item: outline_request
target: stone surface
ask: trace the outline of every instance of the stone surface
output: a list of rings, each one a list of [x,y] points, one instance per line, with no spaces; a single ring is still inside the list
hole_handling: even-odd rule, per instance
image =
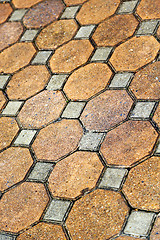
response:
[[[39,128],[49,123],[58,119],[62,110],[64,107],[66,102],[61,92],[57,92],[45,90],[40,93],[26,101],[22,109],[18,115],[20,121],[24,128]]]
[[[0,89],[4,89],[7,83],[10,76],[11,75],[0,75]]]
[[[14,11],[9,19],[9,21],[21,21],[25,14],[27,10],[25,9],[19,9]]]
[[[28,64],[35,53],[36,52],[34,46],[31,44],[33,43],[17,43],[6,49],[2,52],[0,54],[0,72],[3,73],[12,73],[27,65]],[[17,57],[18,55],[18,59]]]
[[[113,130],[107,133],[107,134],[101,148],[102,153],[106,159],[107,163],[115,165],[129,166],[146,156],[151,152],[154,145],[157,137],[157,133],[155,130],[148,121],[127,121]]]
[[[79,118],[80,115],[85,105],[85,102],[69,102],[64,111],[63,112],[62,116],[60,117],[65,118]]]
[[[18,0],[12,0],[13,3],[16,8],[29,8],[36,4],[37,3],[41,2],[43,0],[22,0],[24,1]]]
[[[112,48],[110,47],[100,47],[98,48],[97,48],[91,60],[92,61],[106,61],[110,54],[112,50]]]
[[[134,168],[130,171],[125,183],[123,187],[123,190],[132,207],[144,210],[155,211],[157,212],[160,211],[160,203],[159,199],[160,191],[159,185],[160,175],[159,176],[160,168],[160,158],[158,157],[152,157],[140,164]]]
[[[59,73],[60,72],[64,73],[71,72],[71,71],[85,63],[88,59],[93,50],[93,47],[89,41],[90,40],[73,40],[68,43],[57,49],[51,58],[50,62],[50,66],[53,73],[54,72]]]
[[[112,74],[111,70],[109,68],[106,64],[100,63],[91,63],[75,71],[68,79],[64,87],[64,91],[70,99],[78,100],[76,99],[83,100],[88,99],[105,88]]]
[[[22,101],[9,101],[4,109],[3,108],[2,115],[12,116],[16,116],[19,110],[23,103]]]
[[[21,181],[22,181],[33,162],[32,158],[28,149],[24,148],[15,147],[11,147],[1,153],[0,154],[0,190],[2,191]]]
[[[160,128],[160,103],[157,108],[153,117],[153,120],[158,124],[159,130]]]
[[[145,21],[141,23],[139,28],[137,32],[136,31],[136,35],[151,35],[153,34],[158,23],[158,21],[154,20],[150,21]]]
[[[37,53],[35,57],[32,61],[32,64],[46,64],[47,61],[52,52],[53,51],[41,51],[37,52]]]
[[[138,238],[127,236],[121,236],[115,239],[116,240],[142,240],[142,238]],[[144,238],[143,237],[143,239],[144,239]]]
[[[155,222],[150,236],[150,240],[157,240],[158,237],[159,239],[160,235],[160,214],[159,214]]]
[[[129,83],[133,75],[133,73],[125,72],[123,73],[119,73],[115,74],[115,75],[112,80],[109,86],[109,87],[118,88],[125,88]]]
[[[137,4],[138,0],[133,1],[127,0],[129,1],[122,2],[119,9],[118,8],[118,12],[119,14],[124,13],[122,14],[127,13],[132,13],[134,11]]]
[[[160,25],[157,30],[157,36],[160,40]]]
[[[79,8],[79,6],[70,6],[72,7],[67,7],[63,13],[61,17],[61,19],[65,18],[70,19],[70,18],[74,18]]]
[[[134,37],[117,47],[114,52],[110,60],[110,61],[117,71],[135,71],[139,68],[152,61],[156,56],[159,49],[160,45],[155,39],[153,36],[142,36],[140,37]]]
[[[62,89],[63,85],[65,82],[68,76],[69,75],[63,74],[59,74],[55,75],[52,75],[52,76],[47,86],[47,90],[58,90]]]
[[[100,46],[113,46],[122,41],[123,41],[129,37],[132,36],[138,24],[138,22],[132,14],[128,14],[130,15],[116,15],[108,19],[107,19],[101,23],[100,23],[98,27],[93,35],[93,38],[97,45]]]
[[[85,2],[87,0],[64,0],[64,1],[67,6],[70,5],[81,4]]]
[[[39,30],[26,30],[20,40],[20,41],[24,42],[22,41],[33,41],[33,40],[35,37],[38,31]]]
[[[49,163],[37,162],[33,169],[32,170],[28,178],[30,180],[36,180],[44,182],[46,179],[49,173],[53,168],[53,164],[51,163]]]
[[[88,26],[81,26],[77,33],[75,37],[75,38],[79,39],[77,38],[84,39],[88,39],[90,36],[92,32],[95,27],[95,25],[90,25]]]
[[[72,154],[72,155],[57,163],[52,172],[49,178],[49,187],[51,192],[53,196],[71,198],[75,198],[80,195],[86,191],[90,191],[93,187],[94,188],[103,168],[103,166],[98,157],[96,153],[86,152],[82,152],[78,151],[78,152]]]
[[[131,107],[133,102],[125,90],[108,90],[103,93],[89,101],[86,106],[81,116],[81,119],[86,129],[91,130],[103,131],[107,130],[111,128],[125,119]]]
[[[0,24],[6,21],[9,16],[12,12],[13,11],[9,3],[0,3]]]
[[[75,150],[78,145],[80,138],[82,137],[83,131],[78,121],[79,120],[62,120],[62,121],[52,124],[45,128],[41,130],[34,143],[33,144],[33,148],[35,152],[38,159],[42,159],[51,161],[55,161],[58,159]]]
[[[12,236],[8,234],[2,234],[4,233],[1,234],[0,232],[0,240],[15,240],[15,236],[12,235]]]
[[[130,115],[131,118],[149,118],[154,107],[155,106],[155,102],[137,102],[131,114]]]
[[[38,36],[36,40],[36,43],[39,49],[55,49],[61,45],[69,41],[75,34],[78,28],[78,27],[75,21],[71,19],[69,20],[62,20],[56,21],[51,24],[42,30]]]
[[[104,134],[102,133],[86,132],[81,139],[79,145],[79,149],[82,150],[86,150],[97,151],[101,142],[103,137],[104,137]]]
[[[0,111],[1,111],[5,103],[6,103],[6,99],[2,91],[0,91]]]
[[[46,206],[49,199],[47,195],[46,191],[43,185],[39,183],[33,183],[25,182],[15,188],[11,189],[10,191],[6,193],[2,196],[1,203],[0,214],[2,218],[0,224],[0,229],[4,231],[18,232],[24,228],[28,227],[31,224],[39,220],[40,217],[42,213]]]
[[[33,138],[37,132],[36,130],[21,130],[21,131],[16,139],[14,143],[16,145],[29,145],[31,142]]]
[[[107,239],[111,237],[116,234],[118,234],[122,227],[125,217],[128,212],[128,208],[124,202],[120,194],[115,192],[103,190],[98,189],[93,192],[82,197],[82,198],[75,202],[67,219],[66,224],[73,240],[80,239],[90,239],[94,240],[101,239]]]
[[[142,0],[138,6],[137,8],[137,12],[139,16],[143,19],[155,19],[160,18],[160,7],[159,0],[153,0],[155,1],[149,0]]]

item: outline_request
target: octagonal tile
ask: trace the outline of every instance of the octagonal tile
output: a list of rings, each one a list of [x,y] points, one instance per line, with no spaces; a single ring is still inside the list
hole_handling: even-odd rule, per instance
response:
[[[157,108],[153,117],[153,119],[158,125],[158,126],[160,130],[160,102]]]
[[[157,236],[158,238],[160,235],[160,214],[159,214],[155,222],[150,236],[150,240],[157,240]]]
[[[0,91],[0,112],[1,110],[4,105],[6,101],[5,97],[2,91]]]
[[[64,1],[67,6],[81,4],[83,3],[87,0],[64,0]]]
[[[43,0],[22,0],[24,1],[20,0],[12,0],[12,2],[16,8],[29,8],[37,3],[41,2]]]
[[[5,2],[1,3],[0,4],[0,24],[6,21],[9,16],[12,12],[13,11],[9,3],[3,3]]]
[[[157,30],[157,36],[160,40],[160,25]]]
[[[137,12],[139,16],[143,19],[153,19],[160,18],[160,5],[159,0],[153,0],[155,1],[149,0],[141,0],[141,1],[137,8]]]

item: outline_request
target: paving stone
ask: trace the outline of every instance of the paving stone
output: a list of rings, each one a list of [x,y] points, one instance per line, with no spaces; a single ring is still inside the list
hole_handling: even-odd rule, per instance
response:
[[[120,194],[116,192],[99,189],[84,196],[80,199],[75,202],[67,219],[66,224],[73,240],[80,239],[90,239],[94,240],[101,239],[107,239],[119,233],[122,227],[123,223],[128,212],[128,208],[122,198]]]
[[[79,6],[70,6],[72,7],[67,7],[61,17],[61,19],[65,18],[70,19],[70,18],[74,18],[79,8]]]
[[[0,75],[0,89],[4,89],[7,83],[10,76],[11,75]]]
[[[63,112],[62,116],[60,117],[65,118],[79,118],[80,115],[85,105],[85,102],[69,102],[64,111]]]
[[[136,1],[128,1],[122,2],[122,3],[119,8],[117,12],[117,13],[121,14],[124,13],[122,14],[131,13],[135,10],[135,8],[138,2],[138,0],[134,0]]]
[[[9,101],[4,109],[3,108],[2,115],[12,116],[16,116],[19,110],[23,103],[22,101]]]
[[[76,35],[75,38],[86,39],[88,39],[90,36],[92,32],[95,27],[95,25],[91,25],[87,26],[81,26]]]
[[[104,47],[106,48],[102,47],[101,48],[97,48],[91,60],[92,61],[106,61],[110,54],[112,50],[112,48],[110,47]]]
[[[94,0],[90,0],[83,4],[83,5],[76,17],[78,21],[79,21],[81,25],[97,24],[103,20],[114,14],[120,2],[119,0],[108,0],[107,2],[104,0],[98,0],[100,1]]]
[[[76,68],[87,62],[87,61],[93,50],[93,46],[91,44],[89,40],[73,40],[68,43],[57,49],[53,55],[50,60],[50,65],[52,72],[59,73],[66,73],[70,72]]]
[[[142,240],[142,238],[136,238],[138,237],[134,238],[136,237],[129,237],[127,234],[126,236],[124,235],[122,236],[121,236],[115,239],[118,240]],[[144,239],[146,240],[146,238],[143,238]]]
[[[54,121],[58,119],[64,107],[66,102],[61,92],[59,91],[57,92],[45,90],[35,96],[26,101],[22,109],[18,115],[18,117],[21,123],[24,128],[38,128],[42,127],[50,122]]]
[[[0,26],[0,51],[14,43],[18,40],[21,35],[23,31],[23,28],[20,22],[7,22],[1,25]]]
[[[14,11],[9,19],[9,21],[18,21],[22,20],[22,19],[24,16],[27,10],[25,9],[19,9]]]
[[[61,74],[57,75],[52,75],[52,76],[47,86],[47,90],[58,90],[62,89],[63,85],[65,82],[68,76],[69,75],[63,74],[59,75]]]
[[[160,40],[160,25],[157,30],[157,36]]]
[[[130,118],[149,118],[154,107],[155,106],[155,102],[137,102],[133,110],[130,115]]]
[[[159,154],[160,154],[160,143],[159,141],[157,148],[156,149],[156,153]]]
[[[14,142],[14,145],[30,145],[31,142],[33,138],[37,132],[36,130],[21,130],[21,131],[18,136]]]
[[[155,214],[153,213],[146,212],[140,211],[132,211],[130,215],[126,226],[124,230],[124,233],[129,234],[140,237],[141,236],[142,236],[146,237],[149,233],[150,228]]]
[[[1,3],[0,4],[0,24],[6,21],[9,16],[12,12],[13,11],[9,3],[3,3],[5,2]]]
[[[154,2],[151,0],[142,0],[138,6],[137,8],[137,12],[139,16],[143,19],[155,19],[160,18],[160,7],[159,0],[154,0]]]
[[[55,49],[65,43],[69,41],[75,34],[78,28],[78,26],[75,21],[76,20],[71,19],[63,20],[65,19],[57,21],[56,21],[51,24],[42,30],[38,36],[36,40],[36,43],[39,49]]]
[[[67,211],[69,208],[71,203],[70,201],[66,201],[55,199],[53,199],[50,204],[48,209],[43,218],[45,220],[51,221],[55,221],[62,222],[64,219],[66,215]]]
[[[102,140],[104,136],[104,134],[102,133],[86,132],[81,139],[79,145],[79,149],[82,150],[86,150],[97,151]]]
[[[23,21],[24,25],[28,28],[38,28],[43,27],[48,24],[57,19],[64,8],[64,4],[63,4],[62,0],[53,0],[55,1],[50,0],[46,0],[39,3],[32,7],[27,13],[23,19]]]
[[[138,25],[138,21],[136,19],[132,14],[127,14],[129,15],[116,15],[110,18],[105,20],[101,23],[100,23],[92,37],[94,41],[95,41],[97,45],[102,47],[109,46],[113,46],[118,43],[125,40],[129,37],[132,36]]]
[[[18,99],[25,100],[29,97],[33,96],[34,95],[43,89],[44,89],[49,79],[50,75],[45,65],[36,65],[38,66],[33,65],[31,66],[29,66],[14,74],[8,84],[6,90],[7,94],[10,99]]]
[[[133,73],[125,72],[123,73],[119,73],[115,74],[115,75],[112,80],[109,86],[109,87],[118,88],[124,88],[128,86],[126,85],[128,85],[130,81],[133,76]]]
[[[44,182],[46,179],[49,173],[53,168],[53,164],[49,163],[37,162],[30,174],[28,178],[30,180],[36,180]]]
[[[154,20],[150,20],[152,21],[145,21],[141,22],[140,26],[137,32],[136,31],[136,35],[152,35],[154,33],[155,29],[158,24],[158,21]]]
[[[160,103],[157,108],[153,117],[153,120],[158,124],[159,130],[160,128]]]
[[[37,52],[37,53],[35,57],[32,61],[32,64],[46,64],[47,61],[52,52],[53,51],[41,51]]]
[[[22,181],[33,162],[32,158],[28,149],[26,148],[15,147],[11,147],[1,153],[0,154],[0,163],[1,166],[0,171],[0,182],[1,182],[0,186],[0,190],[2,191],[21,181]]]
[[[64,0],[65,4],[68,6],[77,4],[81,4],[85,2],[87,0]]]
[[[150,236],[150,240],[157,240],[157,236],[159,239],[160,235],[160,214],[159,214],[155,222]]]
[[[125,90],[107,90],[99,95],[88,102],[81,116],[81,119],[83,123],[87,130],[91,130],[102,131],[108,130],[125,119],[131,107],[133,102]]]
[[[12,0],[12,2],[16,8],[29,8],[36,4],[37,3],[41,2],[43,0],[29,0],[25,1],[17,0]]]
[[[103,166],[97,154],[95,153],[87,152],[83,152],[77,151],[79,152],[74,153],[68,157],[57,163],[52,172],[49,178],[49,187],[52,194],[54,196],[69,198],[75,198],[80,195],[86,191],[90,191],[93,187],[94,188],[103,168]]]
[[[135,71],[139,68],[152,61],[156,56],[159,48],[159,44],[155,39],[153,36],[141,36],[139,37],[134,37],[117,47],[114,52],[110,59],[110,61],[117,71]]]
[[[0,240],[15,240],[15,237],[7,234],[1,234],[0,232]]]
[[[134,168],[130,171],[125,183],[123,187],[123,190],[132,207],[144,210],[153,211],[159,212],[160,208],[160,204],[159,197],[160,193],[159,184],[160,160],[160,157],[152,157],[140,164]]]
[[[2,91],[0,91],[0,112],[6,102],[6,99]]]
[[[105,88],[112,74],[111,70],[109,68],[106,64],[100,63],[91,63],[77,70],[73,73],[71,75],[68,79],[64,87],[64,90],[67,95],[70,99],[77,100],[77,99],[81,100],[85,100],[91,97]]]
[[[3,52],[0,53],[0,73],[12,73],[27,65],[28,64],[35,53],[36,51],[32,43],[16,43],[3,51]],[[18,59],[17,57],[18,55]]]
[[[35,37],[38,31],[39,30],[35,30],[31,29],[33,30],[29,29],[31,30],[26,30],[20,40],[21,42],[26,41],[33,41],[33,40]]]
[[[157,138],[157,133],[155,130],[148,121],[127,121],[113,130],[107,133],[105,139],[102,144],[101,151],[105,158],[108,164],[111,164],[123,166],[129,166],[133,164],[139,160],[150,154]]]
[[[15,233],[25,228],[26,228],[33,223],[39,220],[40,217],[46,206],[49,199],[44,186],[40,183],[36,183],[26,182],[12,189],[8,192],[3,195],[1,201],[1,205],[0,214],[2,218],[0,224],[0,229],[4,231],[8,231],[15,232]]]
[[[125,175],[126,175],[128,171],[125,169],[111,168],[107,168],[99,185],[100,188],[110,188],[119,189],[121,185]]]

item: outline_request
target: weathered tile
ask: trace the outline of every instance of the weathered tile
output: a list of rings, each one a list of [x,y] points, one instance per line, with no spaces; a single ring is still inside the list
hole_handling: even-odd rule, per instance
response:
[[[11,75],[0,75],[0,89],[4,89],[7,83],[10,76]]]
[[[160,140],[159,142],[156,149],[155,153],[160,154]]]
[[[122,14],[131,13],[135,10],[135,8],[138,2],[138,0],[133,1],[135,0],[131,1],[128,1],[122,2],[118,10],[118,13],[120,14],[124,13]]]
[[[143,19],[155,19],[160,18],[160,7],[159,0],[154,0],[154,2],[151,0],[141,0],[141,1],[137,8],[137,12],[139,16]]]
[[[149,118],[154,107],[155,106],[155,102],[137,102],[133,110],[130,115],[130,118]]]
[[[14,145],[29,145],[31,142],[33,138],[37,132],[36,130],[21,130],[21,131],[18,136],[14,142]]]
[[[9,3],[0,3],[0,24],[6,21],[9,16],[12,12],[13,11]]]
[[[154,20],[150,20],[152,21],[145,21],[141,22],[140,26],[137,31],[136,34],[137,35],[153,35],[154,32],[157,25],[158,25],[158,21]]]
[[[160,40],[160,25],[157,30],[157,36]]]
[[[115,75],[112,80],[109,86],[109,87],[118,88],[123,88],[127,87],[127,86],[129,83],[133,75],[133,73],[125,72],[123,73],[119,73],[115,74]]]
[[[4,109],[3,108],[2,115],[12,116],[16,116],[19,110],[23,103],[23,101],[9,101]]]
[[[88,26],[81,26],[76,35],[75,38],[76,39],[80,38],[81,39],[88,39],[90,36],[95,27],[95,25],[90,25]]]
[[[37,53],[35,57],[32,61],[32,64],[38,64],[36,63],[41,64],[46,64],[46,63],[52,52],[53,51],[41,51],[37,52]]]
[[[23,42],[28,41],[33,41],[33,40],[35,37],[38,31],[39,30],[28,29],[30,30],[26,30],[20,40],[21,42],[25,41]]]
[[[14,239],[17,237],[13,236],[6,234],[1,234],[0,232],[0,240],[16,240]]]
[[[158,237],[159,239],[160,233],[160,214],[159,214],[155,222],[150,236],[150,240],[157,240]]]
[[[97,48],[91,60],[92,61],[106,61],[110,54],[112,50],[112,47],[101,47]]]
[[[62,116],[60,117],[65,118],[70,118],[68,119],[72,118],[70,119],[75,118],[79,118],[80,115],[85,105],[85,102],[69,102],[64,111],[63,112]]]
[[[6,99],[2,91],[0,91],[0,112],[6,102]]]
[[[61,19],[65,18],[70,19],[70,18],[74,18],[79,8],[79,6],[70,6],[72,7],[67,7],[63,13],[61,17]]]
[[[44,182],[46,179],[49,173],[53,168],[53,164],[49,163],[37,162],[33,169],[32,170],[28,178],[30,180],[36,180]]]
[[[79,145],[79,149],[82,150],[86,150],[97,151],[99,146],[101,142],[103,137],[104,137],[104,134],[102,133],[86,132],[81,139]]]
[[[65,4],[68,6],[77,4],[81,4],[85,2],[87,0],[64,0]]]
[[[22,19],[24,16],[27,10],[25,9],[19,9],[14,11],[9,19],[9,21],[18,21],[22,20]]]
[[[37,3],[41,2],[43,0],[29,0],[25,1],[17,0],[12,0],[12,2],[16,8],[29,8],[36,4]]]
[[[121,236],[115,239],[116,240],[141,240],[143,239],[141,238],[139,238],[135,237],[137,238],[133,237],[126,235],[127,236],[124,235],[122,236]],[[146,240],[146,238],[143,238],[144,240]]]
[[[160,130],[160,102],[154,114],[153,119],[157,124]]]
[[[62,89],[63,85],[65,82],[68,76],[69,75],[63,74],[59,74],[55,75],[52,75],[52,76],[47,86],[47,90],[58,90]]]

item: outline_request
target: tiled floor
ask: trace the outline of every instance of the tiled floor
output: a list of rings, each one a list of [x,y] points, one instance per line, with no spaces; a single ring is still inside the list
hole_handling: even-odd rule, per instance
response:
[[[0,240],[105,240],[109,239],[122,240],[160,240],[160,60],[160,0],[0,0]]]

